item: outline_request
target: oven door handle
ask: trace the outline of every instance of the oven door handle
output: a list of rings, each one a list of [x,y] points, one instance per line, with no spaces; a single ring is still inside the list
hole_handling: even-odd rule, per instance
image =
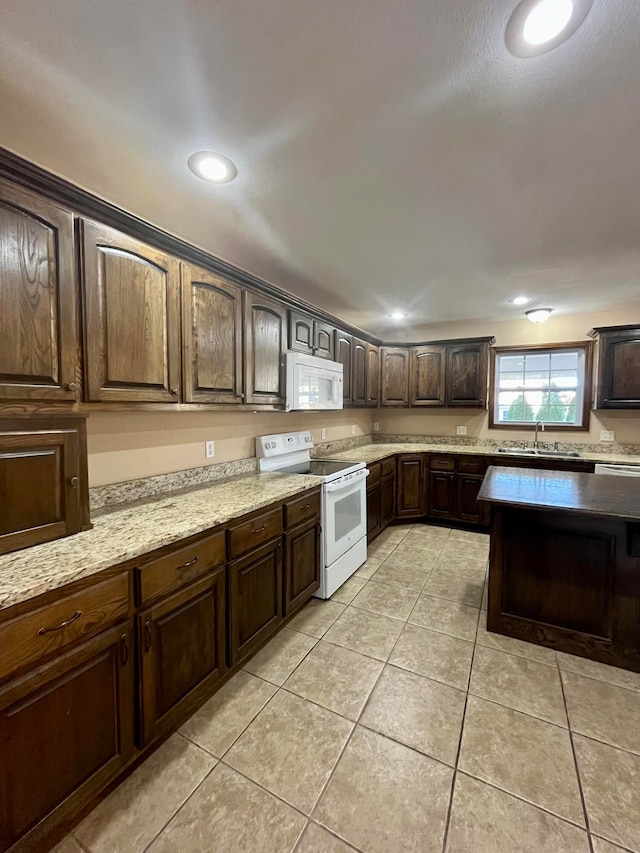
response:
[[[353,477],[345,481],[341,481],[333,483],[329,483],[325,485],[325,491],[328,493],[333,493],[345,490],[351,487],[358,485],[370,475],[368,469],[363,469],[362,471],[358,471]]]

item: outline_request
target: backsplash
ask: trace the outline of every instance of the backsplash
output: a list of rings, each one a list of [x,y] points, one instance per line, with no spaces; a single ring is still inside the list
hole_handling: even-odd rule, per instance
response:
[[[437,444],[445,446],[467,446],[495,450],[499,447],[531,447],[531,440],[498,440],[473,437],[455,436],[377,433],[372,436],[375,443],[404,443]],[[560,442],[558,444],[558,449],[590,454],[621,455],[640,455],[640,444],[622,444],[614,442],[598,443]],[[542,440],[540,443],[541,447],[552,447],[556,442],[547,443]]]

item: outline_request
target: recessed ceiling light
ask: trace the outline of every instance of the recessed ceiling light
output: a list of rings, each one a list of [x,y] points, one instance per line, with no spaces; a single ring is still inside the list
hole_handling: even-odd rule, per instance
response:
[[[391,319],[397,321],[407,318],[408,314],[401,311],[397,310],[387,315]]]
[[[526,312],[525,311],[525,315],[531,322],[538,323],[542,323],[547,321],[552,313],[553,309],[549,308],[539,308],[535,309],[532,309]]]
[[[513,298],[509,300],[509,303],[518,306],[526,304],[533,300],[532,298],[527,296],[522,295]]]
[[[570,37],[584,21],[591,7],[593,0],[522,0],[513,13],[507,25],[505,39],[507,47],[512,54],[519,57],[531,57],[543,54],[553,49]]]
[[[210,182],[219,183],[225,183],[234,179],[237,174],[237,169],[234,163],[228,158],[218,153],[207,151],[201,151],[190,156],[188,162],[188,166],[197,177]]]

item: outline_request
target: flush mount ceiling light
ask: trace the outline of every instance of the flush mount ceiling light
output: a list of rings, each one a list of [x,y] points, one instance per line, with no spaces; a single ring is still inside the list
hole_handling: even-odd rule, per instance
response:
[[[514,56],[527,58],[541,55],[553,49],[570,37],[584,21],[592,5],[593,0],[523,0],[516,8],[508,22],[505,34],[505,41],[508,49]]]
[[[226,157],[218,153],[207,151],[202,151],[191,155],[188,160],[188,166],[195,175],[203,180],[215,183],[225,183],[234,179],[237,174],[237,169],[234,163]]]
[[[532,301],[532,298],[527,296],[521,295],[522,296],[517,296],[509,300],[509,303],[518,306],[526,304]]]
[[[535,309],[532,309],[526,312],[525,311],[525,315],[531,322],[538,323],[542,323],[547,321],[552,313],[553,309],[549,308],[539,308]]]
[[[399,321],[408,317],[407,313],[397,310],[388,315],[389,318],[396,321]]]

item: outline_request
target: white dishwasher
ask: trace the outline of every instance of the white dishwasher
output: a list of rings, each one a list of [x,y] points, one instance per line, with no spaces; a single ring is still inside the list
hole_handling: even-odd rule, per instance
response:
[[[608,463],[596,463],[594,474],[634,477],[640,477],[640,465],[635,465]]]

